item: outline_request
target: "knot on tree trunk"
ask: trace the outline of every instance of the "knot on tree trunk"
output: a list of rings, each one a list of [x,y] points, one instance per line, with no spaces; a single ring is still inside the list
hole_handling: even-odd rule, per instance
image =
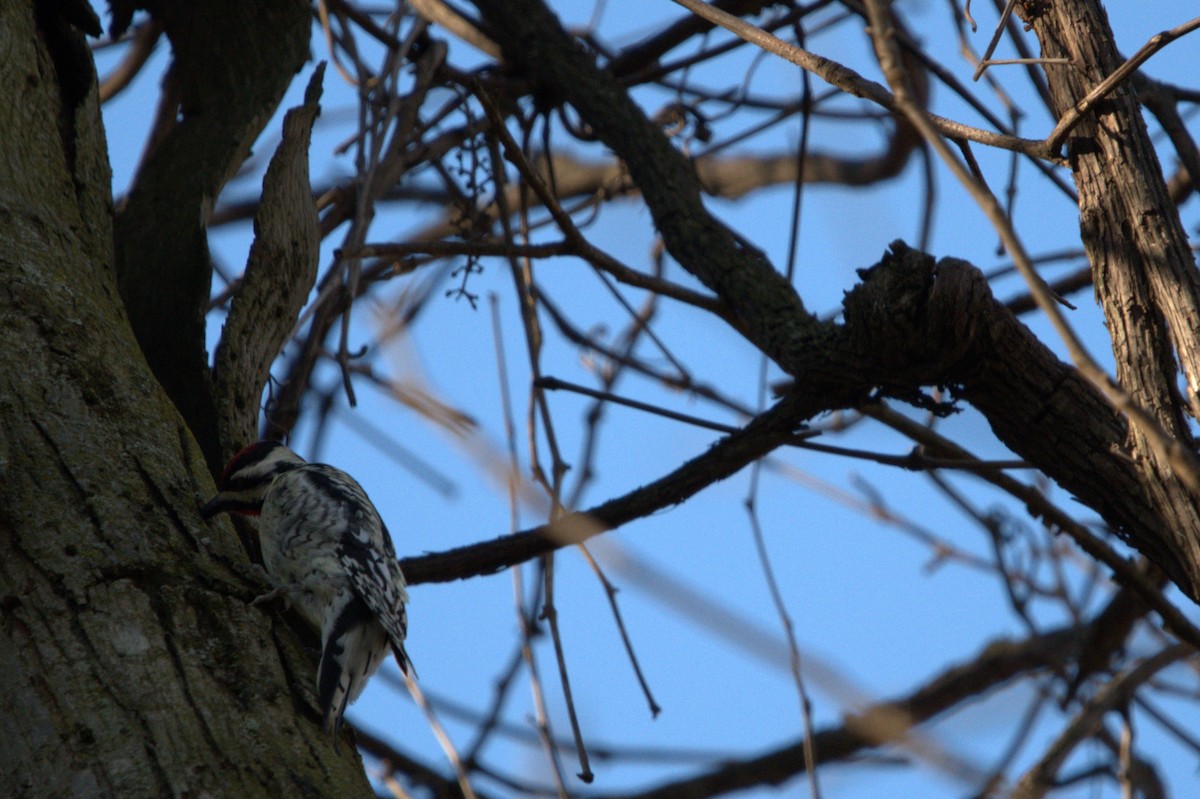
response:
[[[995,301],[981,271],[964,261],[947,257],[939,261],[897,239],[879,263],[859,272],[863,282],[848,293],[844,301],[845,334],[877,383],[914,390],[923,385],[957,387],[983,364],[981,348],[986,346],[989,319],[1007,311]]]

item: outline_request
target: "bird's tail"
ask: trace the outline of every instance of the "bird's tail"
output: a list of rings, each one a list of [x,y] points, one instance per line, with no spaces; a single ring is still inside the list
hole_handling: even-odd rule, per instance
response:
[[[393,644],[392,649],[401,672],[406,675],[411,675],[414,680],[419,678],[406,651],[402,643],[399,645]]]

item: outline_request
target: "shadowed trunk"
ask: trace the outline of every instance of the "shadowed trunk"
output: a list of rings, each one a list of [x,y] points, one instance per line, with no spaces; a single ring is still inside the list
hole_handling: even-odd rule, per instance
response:
[[[118,292],[114,267],[110,176],[90,58],[79,31],[28,3],[8,3],[0,10],[9,45],[0,72],[0,96],[24,101],[0,103],[5,152],[22,155],[0,159],[0,240],[0,580],[0,707],[0,794],[7,797],[94,796],[370,796],[370,790],[353,747],[342,746],[340,756],[319,729],[310,692],[312,657],[272,615],[249,605],[256,586],[237,576],[246,555],[228,526],[206,526],[196,509],[213,485],[194,437],[156,380],[134,338]]]

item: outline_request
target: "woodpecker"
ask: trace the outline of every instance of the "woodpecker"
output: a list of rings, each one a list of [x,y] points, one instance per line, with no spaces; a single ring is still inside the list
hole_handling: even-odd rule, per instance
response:
[[[345,472],[325,464],[307,462],[278,441],[260,441],[241,450],[230,460],[219,482],[219,493],[200,509],[206,519],[224,511],[257,516],[264,566],[276,589],[256,599],[255,604],[280,595],[320,632],[322,648],[317,674],[317,693],[326,731],[337,735],[346,706],[355,700],[391,650],[405,675],[411,666],[405,648],[407,587],[390,537],[380,515],[357,481]]]

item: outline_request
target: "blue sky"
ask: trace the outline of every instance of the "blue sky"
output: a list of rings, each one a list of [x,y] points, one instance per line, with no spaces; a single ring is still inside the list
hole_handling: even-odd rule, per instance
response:
[[[590,547],[618,588],[624,620],[662,714],[652,719],[625,657],[601,586],[579,553],[566,549],[556,557],[558,611],[583,734],[592,744],[626,748],[651,747],[734,756],[765,752],[800,735],[802,727],[779,619],[772,605],[744,507],[751,476],[745,471],[686,503],[604,536]],[[804,657],[816,726],[833,724],[857,703],[905,694],[951,663],[967,660],[995,636],[1023,634],[997,579],[955,562],[931,568],[930,549],[853,505],[874,491],[889,507],[967,552],[987,558],[990,546],[974,522],[946,502],[924,475],[811,452],[781,451],[761,474],[756,500],[765,543]],[[489,298],[499,309],[519,425],[526,412],[529,372],[507,268],[495,262],[470,280],[480,306],[439,296],[404,340],[373,348],[367,359],[380,371],[427,390],[479,422],[469,447],[364,382],[352,411],[342,397],[319,453],[312,452],[312,429],[301,425],[293,446],[354,473],[380,508],[402,556],[436,551],[509,533],[508,497],[483,462],[507,457]],[[518,642],[511,573],[412,589],[410,649],[426,691],[478,709],[488,707],[495,680]],[[809,309],[828,314],[894,238],[916,242],[922,212],[920,171],[915,159],[898,180],[867,190],[809,186],[805,192],[795,284]],[[637,487],[707,449],[718,434],[627,408],[609,407],[586,507]],[[692,309],[664,303],[654,329],[695,376],[753,407],[759,394],[760,356],[730,329]],[[931,743],[986,770],[992,765],[1033,695],[1033,684],[1022,681],[922,730]],[[820,773],[824,797],[963,796],[972,788],[926,763],[913,768],[881,762],[835,766]],[[977,209],[941,167],[931,252],[968,259],[986,270],[1000,264],[996,235]],[[105,107],[116,194],[128,185],[155,102],[166,49],[162,48],[133,86]],[[377,679],[348,714],[352,720],[434,764],[442,757],[419,712],[384,679]],[[1076,210],[1024,167],[1015,225],[1033,255],[1078,244]],[[575,320],[619,331],[627,321],[590,272],[571,259],[538,263],[538,280]],[[783,267],[792,190],[784,186],[735,203],[709,200],[710,208]],[[353,128],[353,90],[330,69],[311,157],[313,180],[352,174],[353,161],[331,154]],[[647,268],[653,236],[644,206],[614,203],[587,232],[593,241],[634,268]],[[1121,51],[1131,53],[1151,35],[1195,15],[1194,3],[1111,3],[1109,11]],[[728,611],[757,648],[714,633],[702,605],[685,612],[646,588],[644,575],[665,574]],[[600,29],[618,47],[682,12],[676,5],[609,1]],[[946,6],[929,0],[900,4],[915,32],[966,82],[971,68],[956,59]],[[646,786],[696,768],[688,761],[669,767],[594,761],[595,790],[606,793]],[[1161,761],[1177,796],[1195,782],[1195,756],[1139,718],[1140,746]],[[616,393],[728,424],[740,423],[732,414],[629,375]],[[566,461],[578,459],[589,400],[561,392],[550,395],[556,430]],[[536,746],[498,738],[484,760],[513,776],[543,782],[547,764]],[[982,457],[1010,458],[980,415],[967,408],[938,428]],[[844,26],[811,39],[810,48],[873,76],[861,29]],[[389,458],[378,434],[364,435],[347,416],[364,418],[452,481],[453,491],[440,491]],[[1193,86],[1200,38],[1174,42],[1147,65],[1149,75]],[[578,350],[550,336],[542,364],[544,373],[589,386],[596,381]],[[370,241],[398,240],[437,218],[434,210],[381,207]],[[834,122],[815,124],[813,147],[845,153],[875,150],[882,139]],[[1089,292],[1081,292],[1070,318],[1102,364],[1112,363],[1101,319]],[[878,425],[865,425],[828,443],[900,455],[912,445]],[[797,68],[768,57],[755,67],[754,90],[785,97],[798,91]],[[234,273],[245,260],[252,234],[249,224],[213,232],[213,254]],[[1015,505],[967,476],[948,476],[979,508],[1010,514],[1015,524],[1031,525]],[[569,736],[551,650],[543,639],[537,655],[555,732]],[[505,720],[528,733],[534,706],[523,674],[506,704]],[[1037,727],[1017,763],[1031,763],[1061,726],[1057,715]],[[974,148],[990,181],[1002,188],[1010,164],[1004,155]],[[379,325],[365,304],[351,329],[354,345],[376,343]],[[981,122],[943,89],[935,91],[934,110],[975,125]],[[1017,67],[996,67],[991,71],[1022,104],[1032,107]],[[746,149],[795,147],[799,125],[747,144]],[[970,41],[982,51],[995,20],[991,7],[974,9],[981,28]],[[263,164],[279,138],[278,115],[255,148]],[[554,3],[570,24],[586,23],[592,6]],[[442,714],[454,740],[465,747],[473,728]],[[1024,135],[1043,136],[1053,125],[1037,115],[1021,122]],[[295,79],[283,107],[299,103],[312,64]],[[225,196],[236,199],[257,191],[258,178],[232,183]],[[1024,321],[1060,353],[1057,339],[1039,317]],[[544,522],[544,507],[522,507],[520,527]],[[1046,627],[1066,620],[1057,609],[1044,605],[1035,614]],[[713,87],[737,85],[740,73],[701,75]],[[381,309],[409,284],[401,280],[377,293]],[[996,283],[1002,299],[1021,290],[1016,278]],[[1185,225],[1196,235],[1196,198],[1185,209]],[[1071,764],[1081,767],[1100,755],[1084,746]],[[325,241],[324,270],[344,230]],[[780,788],[784,795],[806,795],[799,779]],[[637,98],[651,109],[664,98],[646,90]],[[1079,509],[1052,485],[1049,493],[1067,509]],[[1145,634],[1133,647],[1144,655],[1155,650]],[[313,37],[314,58],[328,58],[322,39]],[[1180,666],[1166,675],[1195,688]],[[667,265],[672,280],[690,281],[676,264]],[[1083,787],[1062,796],[1109,796]],[[566,774],[578,770],[569,753],[562,754]],[[338,374],[326,369],[318,381],[334,385]],[[528,463],[523,427],[519,437],[523,464]],[[527,592],[535,572],[523,569]],[[819,680],[826,666],[838,679]],[[451,40],[452,59],[465,48]]]

